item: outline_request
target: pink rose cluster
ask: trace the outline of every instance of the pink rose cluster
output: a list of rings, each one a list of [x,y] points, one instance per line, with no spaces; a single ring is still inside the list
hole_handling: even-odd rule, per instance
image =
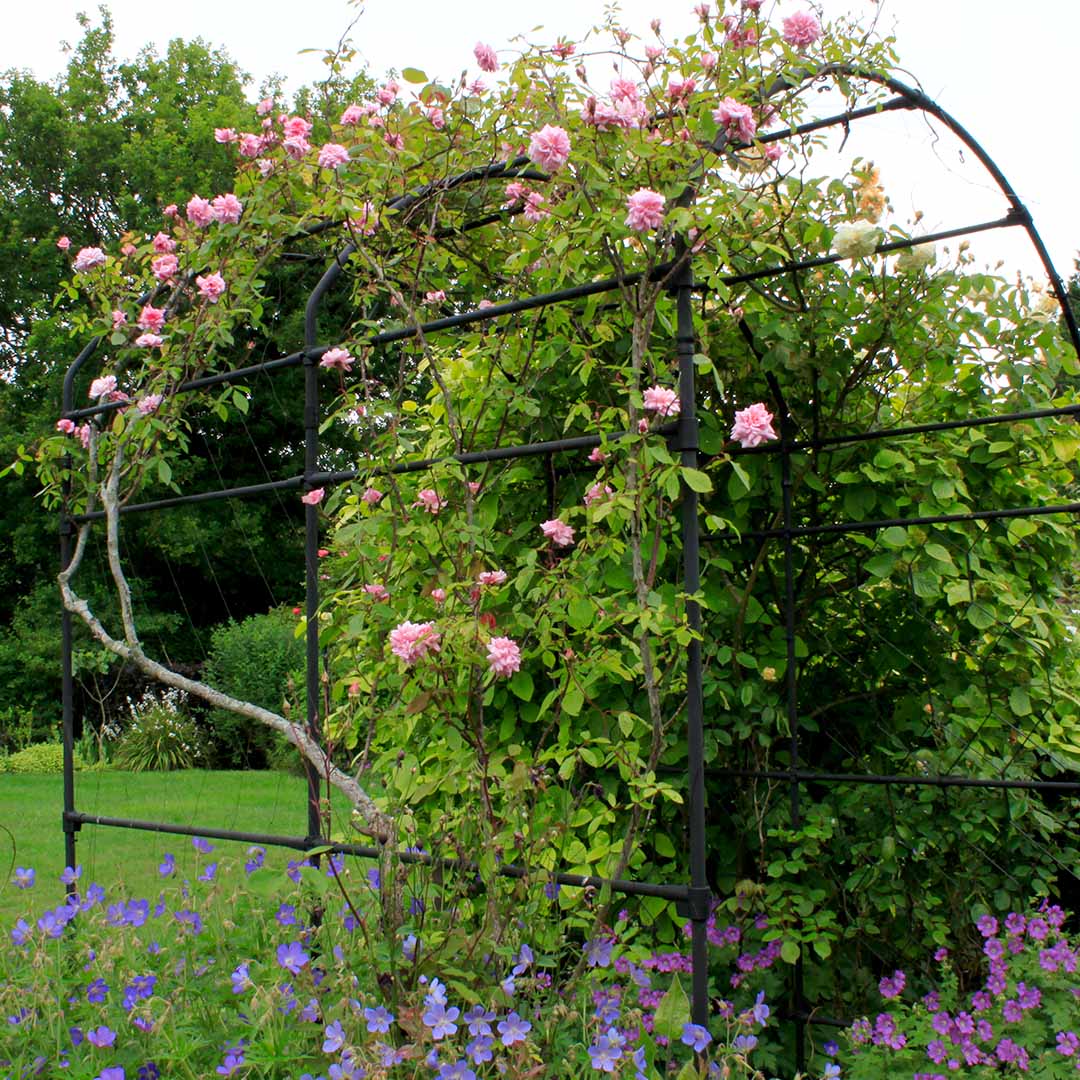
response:
[[[663,221],[665,200],[663,195],[650,189],[642,188],[628,197],[625,224],[634,231],[643,232],[659,228]]]
[[[640,99],[637,85],[631,81],[621,78],[616,78],[611,82],[610,103],[598,100],[594,97],[588,98],[581,111],[581,116],[584,122],[602,131],[621,129],[625,130],[640,127],[647,116],[647,108],[644,102]]]
[[[772,425],[773,416],[763,403],[755,403],[744,409],[736,412],[730,437],[740,443],[743,448],[752,448],[779,437]]]
[[[482,71],[492,73],[498,70],[498,60],[494,49],[489,45],[482,43],[477,43],[473,50],[475,59]]]
[[[238,223],[243,209],[243,203],[232,193],[226,193],[215,197],[211,202],[196,195],[190,199],[186,207],[188,222],[203,229],[214,222],[234,224]]]
[[[489,668],[496,677],[507,677],[520,670],[521,660],[521,654],[519,646],[513,639],[503,636],[491,638],[487,647]]]
[[[81,248],[77,254],[73,264],[74,270],[78,273],[83,273],[105,264],[106,256],[102,249],[95,247]]]
[[[412,666],[429,653],[441,651],[441,637],[433,622],[416,623],[405,621],[390,631],[389,640],[392,653],[404,661],[407,665]]]
[[[539,167],[549,173],[558,172],[567,162],[570,154],[571,146],[568,133],[563,128],[548,124],[532,135],[528,150],[529,159]]]
[[[557,518],[542,522],[540,527],[545,537],[551,540],[554,545],[560,547],[570,546],[574,541],[574,529],[570,526]]]
[[[417,494],[417,501],[412,505],[415,507],[420,507],[429,513],[435,515],[447,505],[446,500],[440,498],[435,490],[431,489],[421,489]]]
[[[517,181],[511,181],[505,188],[506,201],[503,208],[512,209],[521,206],[525,219],[533,223],[539,222],[550,215],[550,211],[541,205],[545,202],[545,197],[538,192],[529,190],[524,184]]]
[[[347,164],[349,160],[348,150],[341,144],[327,143],[320,150],[318,158],[318,164],[320,168],[332,169]]]
[[[654,412],[660,416],[674,416],[679,414],[681,405],[676,391],[658,386],[654,386],[645,390],[643,396],[643,405],[646,411]]]
[[[745,142],[752,141],[756,132],[756,123],[751,107],[740,103],[730,97],[725,97],[718,108],[713,111],[713,118],[719,127],[724,128],[730,137],[736,137]]]
[[[783,37],[786,42],[796,47],[804,47],[814,44],[822,35],[822,28],[815,14],[803,10],[783,19]]]

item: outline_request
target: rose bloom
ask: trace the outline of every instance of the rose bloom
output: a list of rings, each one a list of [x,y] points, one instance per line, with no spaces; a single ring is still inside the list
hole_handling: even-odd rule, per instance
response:
[[[521,664],[521,655],[519,646],[510,637],[493,637],[488,643],[488,661],[490,669],[496,677],[507,677],[518,671]]]
[[[152,348],[159,347],[163,344],[164,340],[161,336],[153,333],[145,333],[136,338],[134,343],[137,347]]]
[[[598,446],[593,449],[588,456],[588,461],[595,463],[601,463],[606,460],[607,454]]]
[[[153,250],[159,254],[168,254],[174,252],[176,247],[176,242],[166,233],[159,231],[154,237],[152,241]]]
[[[171,280],[176,275],[179,265],[177,257],[172,254],[164,254],[152,260],[151,265],[153,276],[158,280],[163,282]]]
[[[432,622],[416,624],[406,620],[390,631],[389,638],[392,653],[411,666],[430,652],[440,652],[440,635]]]
[[[260,154],[263,148],[263,139],[259,135],[252,133],[245,133],[241,135],[239,145],[239,151],[242,156],[249,158],[255,158]]]
[[[437,513],[446,506],[446,501],[440,498],[433,489],[422,489],[417,494],[417,501],[412,505],[421,507],[433,515]]]
[[[137,409],[141,415],[149,415],[157,411],[161,404],[162,400],[162,395],[158,394],[151,394],[145,396],[137,401],[136,405]]]
[[[442,130],[445,126],[445,116],[442,108],[435,106],[429,106],[425,108],[425,116],[436,130]]]
[[[624,223],[635,231],[641,232],[659,228],[663,220],[664,197],[659,193],[649,189],[641,188],[627,199],[627,215]]]
[[[365,592],[376,600],[381,601],[387,599],[390,594],[383,584],[379,583],[372,584],[365,584],[363,588]]]
[[[387,106],[391,105],[396,99],[399,91],[399,84],[393,80],[389,80],[387,83],[380,87],[376,93],[376,98],[380,104]]]
[[[346,372],[350,371],[354,360],[346,349],[338,348],[328,349],[320,361],[319,366],[330,368],[335,368],[341,371]]]
[[[360,105],[352,104],[345,109],[342,114],[339,122],[344,125],[355,125],[361,122],[365,114]]]
[[[232,193],[225,193],[214,198],[212,204],[212,216],[217,222],[235,224],[239,222],[243,207],[241,201]]]
[[[822,29],[816,16],[810,12],[806,11],[796,13],[783,19],[783,35],[785,42],[797,47],[810,46],[822,36]]]
[[[598,482],[589,488],[584,497],[584,502],[585,506],[589,506],[595,501],[605,498],[613,494],[613,490],[609,485],[605,485]]]
[[[383,493],[372,487],[367,487],[361,496],[361,501],[369,505],[376,505],[383,497]]]
[[[772,425],[773,416],[763,403],[755,403],[744,409],[735,413],[735,419],[731,434],[732,439],[739,441],[743,448],[752,448],[779,437]]]
[[[171,203],[164,207],[162,211],[163,216],[170,218],[176,218],[178,215],[178,209],[176,203]]]
[[[257,105],[256,110],[257,115],[264,116],[270,113],[273,108],[273,99],[270,97],[262,99]]]
[[[718,108],[713,111],[713,118],[718,125],[726,129],[729,135],[738,137],[746,142],[750,142],[754,137],[756,130],[756,124],[751,107],[740,103],[729,97],[725,97]]]
[[[301,495],[301,501],[305,504],[311,506],[317,506],[324,499],[325,492],[323,488],[318,488]]]
[[[288,156],[294,160],[301,160],[311,149],[310,144],[307,139],[301,136],[289,137],[284,140],[282,146]]]
[[[429,303],[434,303],[444,301],[446,300],[446,294],[444,290],[435,290],[429,291],[425,294],[425,301]]]
[[[540,527],[543,534],[553,542],[556,546],[565,547],[573,544],[574,534],[573,528],[556,518],[541,523]]]
[[[214,133],[215,141],[220,144],[227,144],[237,141],[238,135],[234,128],[215,128]]]
[[[85,272],[104,264],[107,259],[102,249],[95,247],[82,248],[77,254],[73,264],[75,272]]]
[[[369,201],[363,204],[359,211],[358,216],[349,218],[347,224],[352,230],[368,236],[375,234],[378,223],[374,204]]]
[[[542,129],[532,135],[528,150],[528,155],[531,161],[549,173],[557,172],[567,162],[571,147],[569,136],[563,128],[546,124]]]
[[[56,430],[66,435],[70,435],[76,430],[76,426],[72,420],[67,418],[62,418],[56,422]]]
[[[116,377],[112,375],[96,378],[91,384],[88,395],[90,399],[97,399],[115,390],[117,385]]]
[[[489,586],[495,586],[503,584],[507,579],[507,573],[500,569],[498,570],[481,572],[478,576],[477,580],[480,585]]]
[[[148,304],[142,308],[137,324],[138,328],[149,331],[159,331],[162,327],[164,323],[166,313],[164,308],[156,308]]]
[[[199,294],[211,303],[216,303],[226,288],[226,283],[220,274],[214,273],[209,275],[196,277],[196,282],[198,286]]]
[[[71,240],[66,236],[61,236],[56,243],[57,248],[63,251],[67,251],[71,245]]]
[[[114,331],[118,329],[127,323],[127,316],[124,311],[117,309],[112,311],[112,327]]]
[[[483,43],[477,43],[473,51],[477,62],[481,70],[491,73],[497,71],[498,67],[497,55],[492,47]]]
[[[438,587],[433,589],[432,589],[430,594],[433,601],[440,604],[444,603],[447,595],[444,589]]]
[[[833,245],[837,253],[845,258],[856,259],[873,255],[882,235],[880,230],[870,222],[863,220],[838,225],[834,235]]]
[[[326,143],[320,150],[318,157],[318,163],[321,168],[335,168],[349,162],[349,154],[347,149],[340,144]]]
[[[312,128],[312,124],[302,117],[297,116],[293,116],[286,119],[283,123],[283,129],[284,135],[288,138],[300,137],[305,138],[310,135]]]
[[[530,192],[526,198],[523,213],[526,220],[533,223],[539,222],[550,215],[550,212],[541,205],[545,200],[544,196],[537,192]]]
[[[210,202],[196,195],[189,200],[186,208],[187,220],[198,227],[207,227],[214,219],[213,210]]]
[[[570,56],[574,54],[576,46],[571,42],[559,41],[552,49],[552,53],[561,60],[565,60]]]
[[[655,412],[661,416],[674,416],[680,412],[680,404],[678,396],[675,391],[658,386],[654,386],[645,390],[643,396],[643,406],[648,411]]]

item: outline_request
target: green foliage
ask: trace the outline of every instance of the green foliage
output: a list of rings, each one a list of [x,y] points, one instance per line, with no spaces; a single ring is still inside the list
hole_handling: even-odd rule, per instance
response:
[[[299,672],[298,683],[302,685],[303,641],[295,635],[296,616],[283,608],[217,627],[212,633],[205,677],[210,685],[238,699],[280,712],[287,697],[290,678]],[[296,760],[296,752],[275,733],[231,712],[215,709],[210,713],[209,720],[212,759],[217,767],[290,767]]]
[[[37,743],[9,755],[3,761],[3,771],[14,773],[60,773],[63,769],[63,743]],[[80,770],[84,764],[76,753],[75,758],[75,767]]]
[[[136,772],[151,771],[172,771],[192,768],[205,758],[202,734],[186,710],[186,696],[181,691],[167,690],[159,696],[149,691],[136,703],[129,702],[129,721],[111,753],[116,767]]]

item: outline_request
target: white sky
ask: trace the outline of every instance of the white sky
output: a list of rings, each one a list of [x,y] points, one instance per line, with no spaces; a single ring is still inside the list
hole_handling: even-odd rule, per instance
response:
[[[820,0],[827,15],[851,13],[896,33],[901,63],[921,85],[979,139],[1026,202],[1061,274],[1068,277],[1080,243],[1080,89],[1076,82],[1075,44],[1080,38],[1080,0]],[[406,0],[367,0],[363,10],[343,0],[187,0],[169,10],[142,0],[112,0],[119,56],[130,56],[148,42],[162,49],[170,36],[197,37],[223,47],[253,77],[252,96],[261,80],[273,73],[285,74],[291,87],[317,80],[324,70],[319,52],[299,55],[299,49],[329,49],[359,13],[351,38],[376,75],[390,67],[418,66],[432,76],[452,77],[472,62],[471,48],[480,39],[501,50],[519,33],[547,43],[562,35],[573,40],[602,16],[603,0]],[[924,210],[926,229],[946,228],[1002,216],[1006,206],[981,168],[962,161],[959,144],[944,132],[940,138],[918,117],[897,115],[866,120],[855,127],[840,159],[846,164],[856,155],[876,160],[898,220],[905,221],[914,209]],[[66,62],[59,43],[80,38],[75,13],[95,9],[91,0],[38,0],[17,8],[9,0],[0,42],[0,69],[21,66],[46,79],[58,73]],[[623,23],[643,33],[658,14],[668,37],[692,29],[694,0],[622,0]],[[973,242],[978,259],[1037,272],[1036,261],[1017,229]],[[807,6],[803,0],[767,0],[764,9],[773,19]]]

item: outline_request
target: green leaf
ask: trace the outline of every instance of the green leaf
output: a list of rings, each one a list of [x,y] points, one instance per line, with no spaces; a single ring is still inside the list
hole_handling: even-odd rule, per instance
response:
[[[690,1003],[677,973],[673,977],[672,985],[657,1006],[654,1017],[654,1034],[665,1037],[674,1042],[680,1038],[684,1026],[690,1022]]]
[[[1014,687],[1009,696],[1009,703],[1013,713],[1018,717],[1028,716],[1032,711],[1030,699],[1026,690],[1021,687]]]
[[[688,467],[684,467],[681,471],[682,478],[691,489],[699,493],[708,493],[712,491],[713,487],[711,479],[706,473],[700,470]]]
[[[592,600],[588,597],[580,597],[571,602],[568,608],[567,617],[570,626],[577,630],[584,630],[592,625],[594,618],[594,606]]]
[[[993,625],[995,621],[994,614],[990,611],[981,603],[975,602],[969,605],[966,613],[966,617],[969,623],[977,629],[981,630],[986,629]]]
[[[411,83],[418,84],[427,82],[428,78],[422,70],[410,67],[406,67],[401,71],[402,78]]]
[[[781,947],[781,957],[786,963],[794,965],[800,956],[800,947],[796,942],[789,940],[785,940]]]
[[[888,577],[898,562],[898,557],[894,554],[883,553],[868,560],[864,565],[866,571],[875,577],[882,578]]]
[[[881,543],[889,547],[898,548],[904,547],[907,543],[908,537],[907,530],[899,526],[893,526],[886,529],[881,533],[879,538]]]
[[[936,543],[929,543],[925,545],[924,550],[930,557],[938,561],[952,565],[953,560],[949,552],[944,546]]]
[[[666,858],[671,858],[675,857],[676,853],[674,845],[669,837],[663,833],[656,833],[653,839],[655,849],[660,856]]]
[[[574,717],[579,716],[584,703],[584,698],[582,692],[576,687],[571,687],[567,691],[562,700],[562,711],[570,716]]]
[[[509,686],[512,693],[522,701],[531,701],[534,690],[533,679],[527,670],[518,670],[509,681]]]
[[[172,472],[171,467],[166,459],[159,459],[157,467],[158,477],[161,483],[168,484],[172,481]]]

